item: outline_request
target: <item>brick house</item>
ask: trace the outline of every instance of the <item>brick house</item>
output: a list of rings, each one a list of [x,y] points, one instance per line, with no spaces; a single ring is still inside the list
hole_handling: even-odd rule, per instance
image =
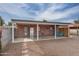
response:
[[[56,39],[58,37],[68,37],[69,33],[68,32],[68,25],[71,23],[64,23],[58,22],[54,22],[40,21],[36,21],[28,20],[24,20],[12,19],[12,42],[16,41],[15,40],[15,38],[29,38],[33,39],[34,38],[35,39],[36,37],[36,40],[40,40],[40,37],[49,37],[47,36],[53,37],[52,40],[53,38]]]

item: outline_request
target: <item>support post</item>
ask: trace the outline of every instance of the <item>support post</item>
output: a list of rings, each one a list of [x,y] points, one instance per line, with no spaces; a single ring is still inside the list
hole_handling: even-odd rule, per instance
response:
[[[55,25],[55,36],[54,34],[56,40],[56,23]]]
[[[70,34],[70,29],[68,24],[68,38]]]
[[[39,25],[37,23],[37,40],[39,40]]]
[[[78,25],[77,27],[77,37],[78,35]]]
[[[14,43],[14,24],[12,24],[12,43]]]

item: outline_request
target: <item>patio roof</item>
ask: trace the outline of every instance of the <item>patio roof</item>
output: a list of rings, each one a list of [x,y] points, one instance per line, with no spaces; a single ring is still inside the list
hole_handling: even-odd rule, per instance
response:
[[[12,19],[12,23],[30,23],[28,24],[32,23],[35,24],[33,23],[38,24],[61,24],[65,25],[63,24],[68,25],[72,23],[67,23],[63,22],[65,23],[61,22],[52,22],[46,21],[42,21],[30,20],[26,20],[16,19]]]
[[[12,19],[12,26],[14,26],[17,24],[34,24],[38,27],[36,27],[37,33],[36,31],[37,40],[39,40],[39,25],[54,25],[55,32],[54,35],[55,40],[57,37],[57,33],[56,35],[57,31],[57,25],[63,25],[63,27],[66,27],[64,25],[67,25],[67,28],[69,24],[72,24],[70,23],[57,22],[53,22],[45,21],[40,21],[28,20],[15,19]],[[14,28],[12,27],[12,42],[14,42]],[[31,40],[33,37],[34,36],[30,36]],[[61,26],[60,28],[62,28]],[[69,36],[69,33],[68,34]]]
[[[77,29],[78,28],[79,30],[79,24],[78,23],[76,24],[72,24],[68,26],[72,29]]]

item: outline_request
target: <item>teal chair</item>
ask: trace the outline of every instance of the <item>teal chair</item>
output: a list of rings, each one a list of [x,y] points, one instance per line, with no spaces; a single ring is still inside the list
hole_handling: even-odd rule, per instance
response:
[[[58,32],[57,31],[56,36],[60,37],[64,36],[64,32]]]

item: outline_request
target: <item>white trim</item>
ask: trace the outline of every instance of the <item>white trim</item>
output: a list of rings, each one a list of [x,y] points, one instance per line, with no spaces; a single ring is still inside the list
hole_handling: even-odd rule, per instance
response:
[[[56,27],[56,23],[54,29],[55,27],[55,36],[54,34],[56,40],[56,30],[57,32]]]
[[[14,24],[12,22],[12,43],[14,43]]]
[[[37,23],[37,40],[39,40],[39,25]]]

